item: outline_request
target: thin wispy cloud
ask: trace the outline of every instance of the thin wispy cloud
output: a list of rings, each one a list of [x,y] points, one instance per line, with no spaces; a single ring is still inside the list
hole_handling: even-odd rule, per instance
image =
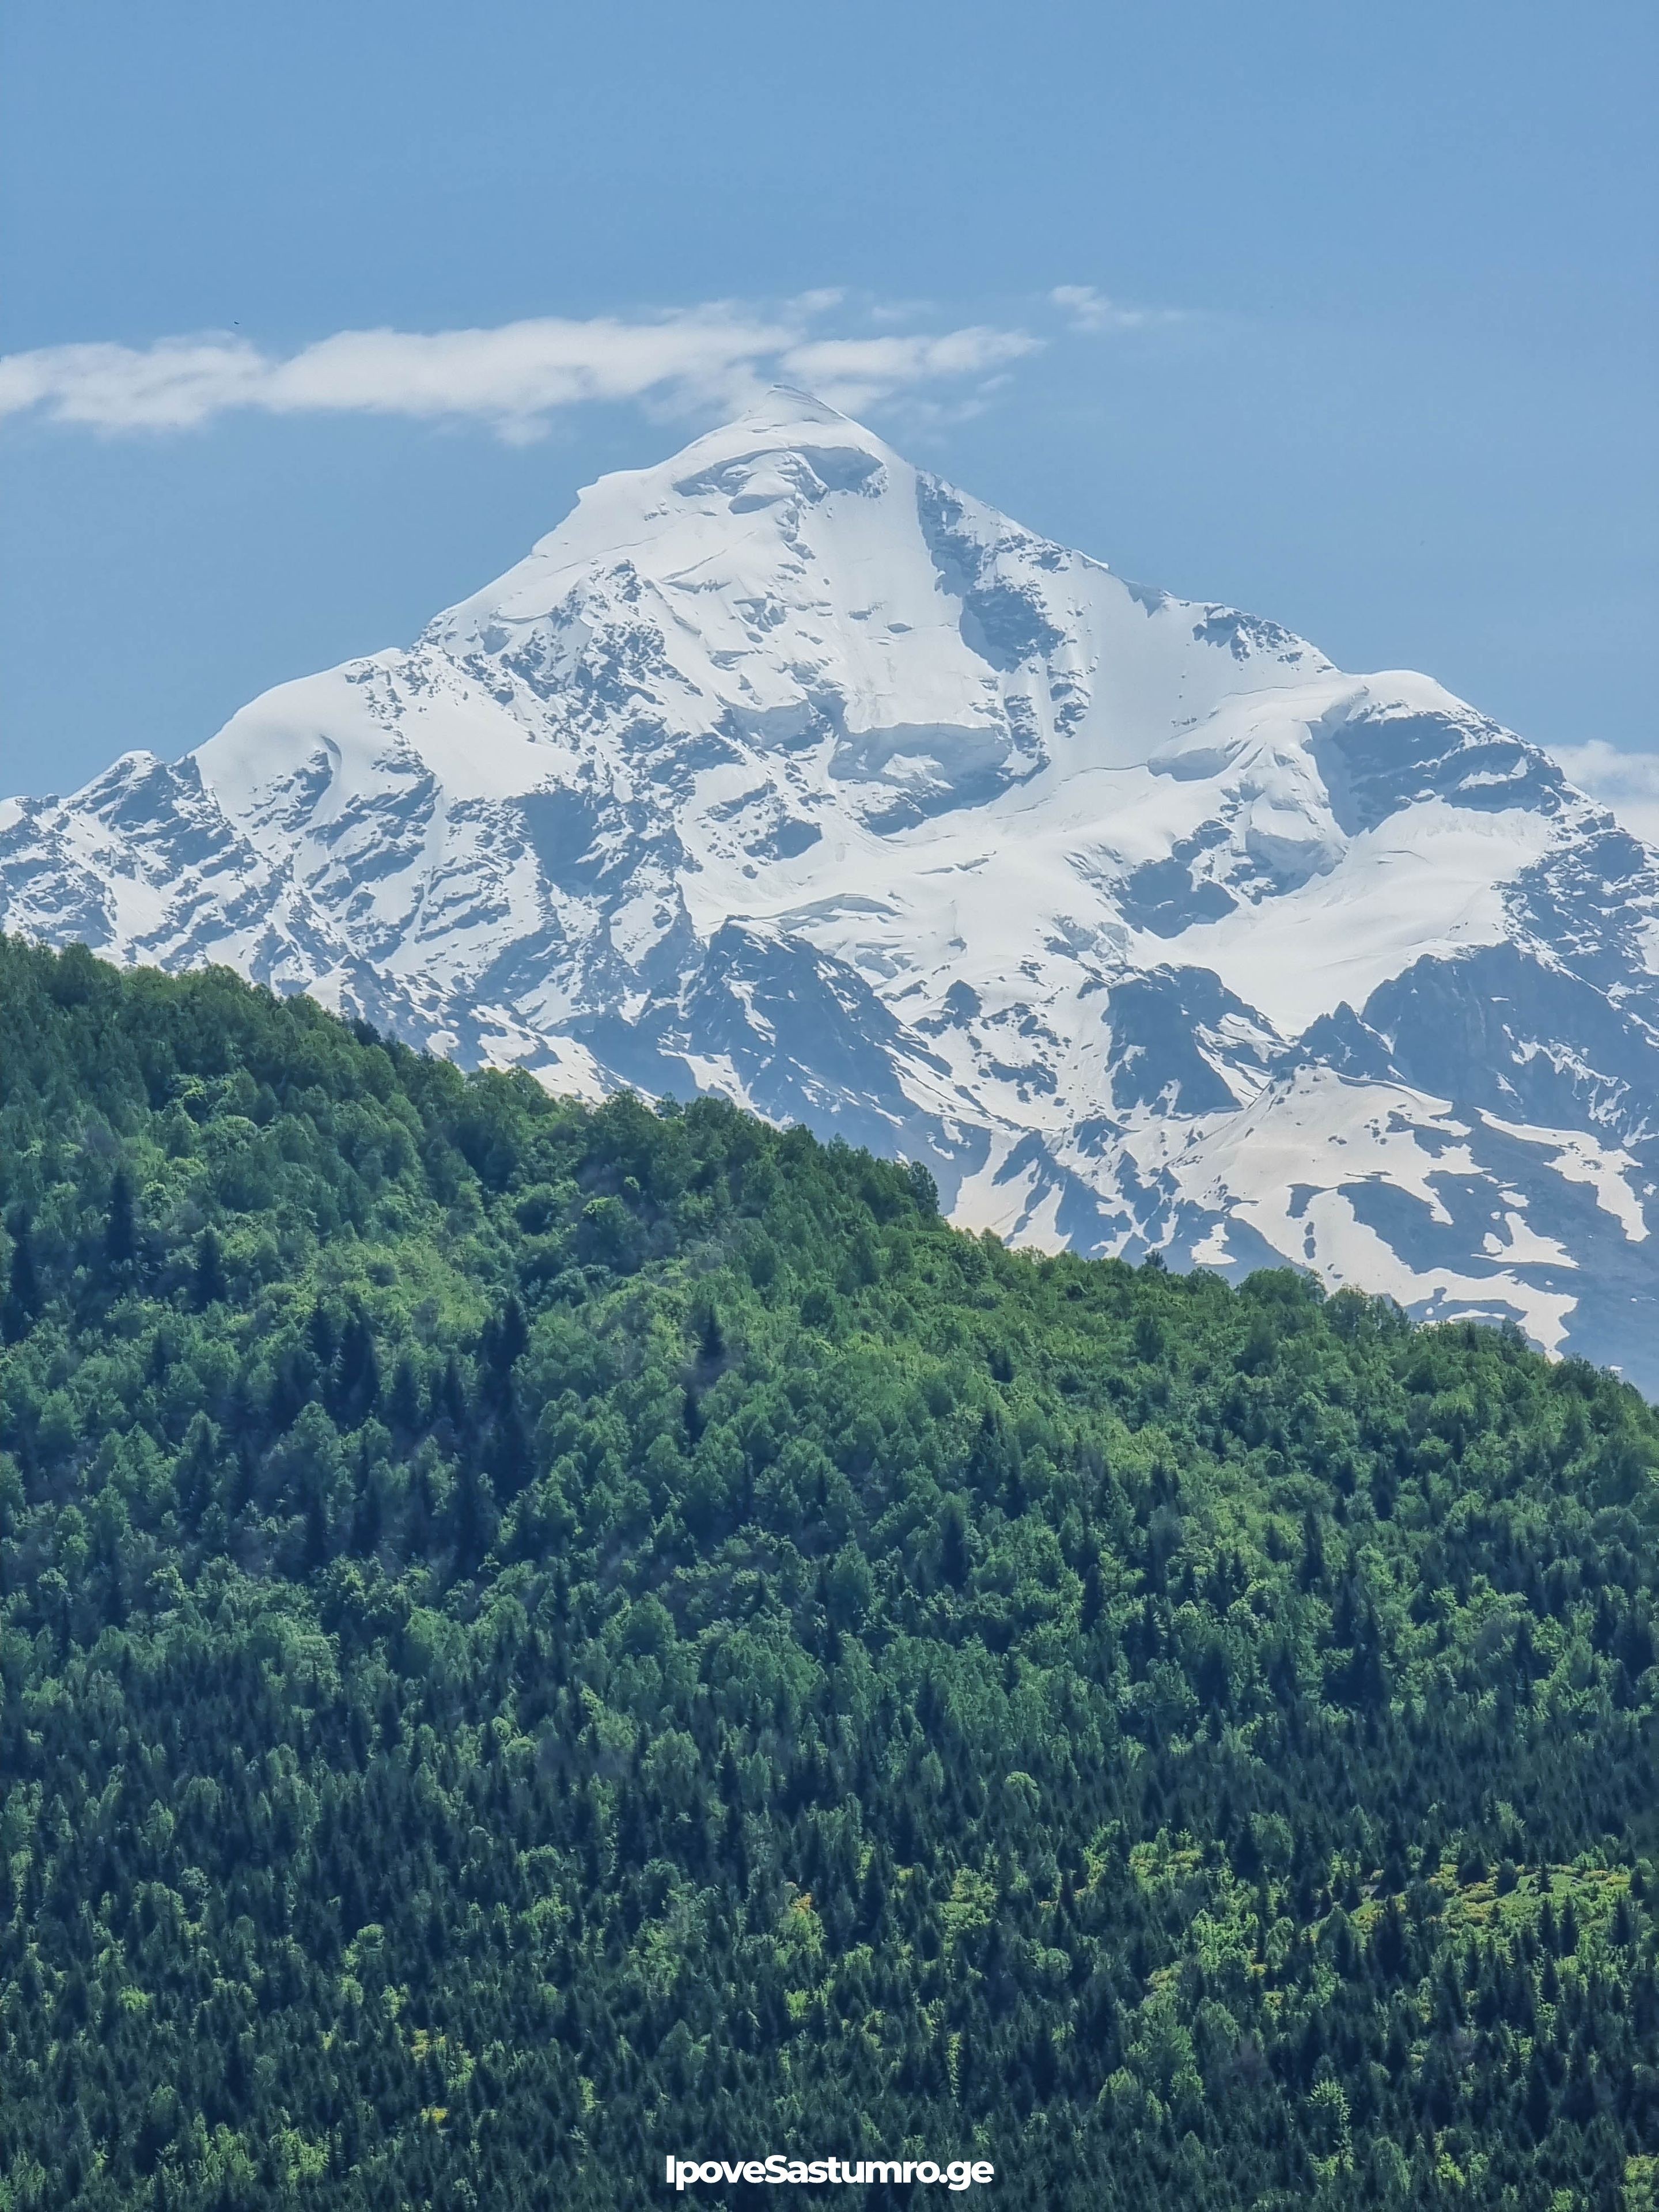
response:
[[[40,410],[53,420],[111,431],[190,428],[229,410],[254,410],[271,414],[363,413],[427,419],[460,417],[484,422],[510,435],[532,432],[553,412],[584,402],[661,397],[692,405],[739,391],[800,339],[801,325],[714,307],[648,320],[536,319],[491,328],[420,333],[386,329],[342,331],[283,357],[245,341],[221,337],[167,337],[143,349],[101,343],[55,347],[0,359],[0,414]]]
[[[957,379],[978,377],[1039,349],[1042,341],[1022,331],[975,325],[936,336],[885,336],[860,338],[826,338],[795,345],[783,359],[791,380],[805,384],[833,404],[856,409],[901,391]]]
[[[534,318],[494,327],[419,332],[386,328],[340,331],[287,354],[230,332],[170,336],[140,347],[110,342],[63,344],[0,357],[0,416],[27,415],[109,434],[187,430],[236,410],[287,416],[355,414],[483,423],[512,441],[537,437],[560,411],[591,402],[635,402],[659,412],[683,415],[738,407],[769,383],[789,382],[851,411],[904,398],[929,417],[975,411],[1015,363],[1040,351],[1049,339],[1024,328],[977,323],[957,328],[896,327],[935,320],[925,303],[877,302],[826,288],[769,306],[725,301],[637,317]],[[1036,307],[1052,328],[1055,310],[1073,331],[1127,331],[1172,318],[1164,311],[1123,307],[1087,286],[1060,286]]]
[[[1659,755],[1621,751],[1601,738],[1577,744],[1552,746],[1553,755],[1573,784],[1607,807],[1626,830],[1648,842],[1659,846]]]
[[[1182,310],[1133,306],[1117,301],[1089,285],[1063,285],[1054,288],[1048,295],[1049,303],[1063,313],[1073,330],[1088,332],[1121,332],[1146,330],[1191,319]]]
[[[1038,349],[1043,341],[1022,331],[979,325],[941,331],[848,336],[822,327],[843,295],[828,291],[807,294],[770,313],[724,302],[638,319],[538,318],[490,328],[422,333],[388,329],[341,331],[284,356],[222,333],[165,338],[143,348],[106,343],[60,345],[0,358],[0,416],[28,413],[108,433],[189,429],[232,410],[285,415],[353,413],[482,422],[512,440],[536,436],[556,412],[587,401],[641,401],[680,413],[739,404],[775,380],[809,386],[833,404],[864,407],[905,392],[969,382]]]

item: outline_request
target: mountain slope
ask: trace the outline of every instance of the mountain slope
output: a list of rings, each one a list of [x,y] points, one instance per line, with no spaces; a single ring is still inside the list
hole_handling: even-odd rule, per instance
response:
[[[1571,1345],[1659,1387],[1653,1328],[1659,1272],[1644,1212],[1654,1190],[1659,986],[1647,964],[1659,908],[1656,862],[1534,749],[1418,675],[1350,677],[1275,624],[1133,586],[912,467],[866,430],[799,394],[781,394],[656,468],[604,479],[514,570],[433,622],[415,645],[277,688],[176,767],[131,755],[71,799],[0,808],[0,922],[33,935],[173,968],[218,958],[282,989],[302,988],[466,1064],[516,1063],[578,1092],[707,1091],[930,1165],[954,1218],[1022,1239],[1239,1269],[1279,1256],[1395,1296],[1417,1313],[1512,1316],[1547,1347]]]
[[[941,1224],[923,1176],[720,1105],[580,1107],[519,1076],[467,1076],[216,973],[173,978],[0,940],[0,2196],[8,2212],[635,2211],[679,2157],[988,2159],[1015,2212],[1539,2212],[1644,2204],[1658,2158],[1659,1413],[1613,1378],[1485,1328],[1413,1328],[1392,1307],[1277,1270],[1233,1290],[1209,1273],[1015,1254]],[[885,2212],[960,2199],[881,2182],[842,2201]],[[702,2203],[808,2202],[709,2186]]]

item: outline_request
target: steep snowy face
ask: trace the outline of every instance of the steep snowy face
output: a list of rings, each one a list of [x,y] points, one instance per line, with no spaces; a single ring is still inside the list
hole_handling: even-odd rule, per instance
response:
[[[871,433],[800,394],[781,393],[655,468],[603,479],[514,570],[433,622],[416,642],[269,692],[176,767],[130,756],[71,800],[0,807],[0,921],[163,965],[225,958],[281,988],[307,988],[438,1051],[528,1066],[557,1086],[720,1091],[760,1109],[928,1161],[957,1218],[1030,1240],[1240,1268],[1286,1258],[1436,1313],[1494,1313],[1659,1383],[1648,1345],[1659,1277],[1647,1240],[1659,991],[1650,970],[1659,870],[1545,758],[1419,675],[1351,677],[1274,623],[1136,587],[915,469]]]
[[[549,903],[574,968],[555,957],[549,973],[638,973],[687,921],[703,941],[730,915],[765,903],[757,883],[811,884],[848,839],[885,881],[882,844],[1048,780],[1136,764],[1227,701],[1315,679],[1327,666],[1310,649],[1267,625],[1134,592],[1097,564],[1038,540],[910,467],[869,433],[808,399],[785,394],[656,469],[603,480],[522,564],[433,623],[417,645],[277,690],[244,711],[198,755],[201,775],[241,829],[292,854],[311,890],[380,949],[413,929],[420,969],[476,982],[506,926],[515,934]],[[469,884],[490,882],[489,905],[429,897],[434,874],[459,861]]]

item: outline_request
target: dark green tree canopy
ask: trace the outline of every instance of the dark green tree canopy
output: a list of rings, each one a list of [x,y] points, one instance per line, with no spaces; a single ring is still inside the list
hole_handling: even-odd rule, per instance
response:
[[[1248,1282],[1016,1254],[945,1225],[928,1177],[724,1108],[552,1100],[526,1076],[469,1076],[216,971],[174,980],[0,943],[0,2208],[628,2207],[654,2198],[665,2153],[992,2158],[1000,2203],[1051,2212],[1109,2207],[1638,2207],[1659,2175],[1659,1999],[1654,1895],[1659,1420],[1615,1377],[1533,1354],[1512,1331],[1411,1328],[1391,1305],[1279,1272]]]

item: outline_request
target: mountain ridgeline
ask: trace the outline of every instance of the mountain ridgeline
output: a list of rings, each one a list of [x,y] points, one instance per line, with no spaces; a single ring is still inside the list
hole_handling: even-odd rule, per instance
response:
[[[0,940],[0,2203],[9,2212],[639,2206],[656,2198],[665,2154],[989,2157],[999,2202],[1038,2212],[1326,2205],[1630,2212],[1659,2174],[1656,1595],[1659,1420],[1632,1389],[1578,1361],[1546,1362],[1510,1328],[1413,1325],[1395,1305],[1273,1269],[1232,1288],[1214,1272],[1017,1253],[942,1220],[929,1176],[705,1099],[684,1107],[555,1100],[526,1075],[462,1072],[216,969],[177,978]],[[872,2209],[937,2196],[877,2184]]]
[[[1512,1319],[1544,1349],[1575,1351],[1659,1393],[1659,862],[1539,750],[1419,674],[1351,675],[1274,622],[1132,584],[911,465],[870,431],[801,393],[780,392],[656,466],[603,478],[522,562],[399,647],[277,687],[177,763],[129,754],[71,797],[0,801],[0,929],[173,969],[219,961],[469,1066],[518,1065],[580,1095],[714,1096],[930,1168],[949,1218],[1018,1243],[1224,1271],[1309,1265],[1328,1285],[1391,1294],[1416,1317]]]

